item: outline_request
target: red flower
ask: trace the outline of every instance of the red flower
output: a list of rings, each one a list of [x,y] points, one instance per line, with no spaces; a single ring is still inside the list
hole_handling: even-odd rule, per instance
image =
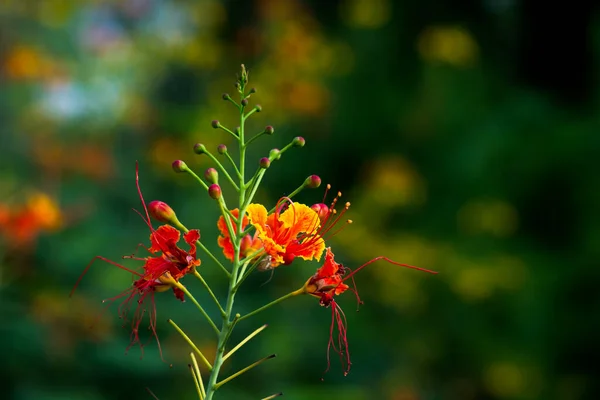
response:
[[[324,264],[320,267],[312,277],[308,279],[304,286],[304,292],[318,298],[321,305],[325,307],[331,307],[332,313],[332,319],[330,327],[330,336],[327,349],[327,367],[326,372],[330,369],[330,351],[332,347],[335,352],[339,354],[345,375],[349,372],[351,364],[348,340],[347,339],[347,324],[345,315],[342,309],[336,302],[334,297],[343,293],[349,289],[355,293],[358,303],[362,304],[354,283],[354,276],[359,270],[376,261],[380,260],[384,260],[392,264],[435,274],[436,272],[408,265],[395,262],[385,257],[380,256],[373,259],[347,274],[349,268],[335,262],[331,248],[327,248]],[[344,283],[347,279],[351,279],[353,283],[353,288]],[[333,338],[336,331],[337,329],[337,340]]]
[[[90,267],[97,259],[105,261],[134,275],[135,279],[133,285],[118,295],[103,301],[111,304],[118,299],[123,299],[118,310],[120,318],[126,323],[131,322],[131,332],[130,343],[126,350],[139,343],[143,353],[143,345],[140,340],[139,333],[139,327],[147,311],[145,300],[150,298],[149,317],[149,328],[156,339],[162,358],[162,353],[156,331],[156,310],[153,293],[166,291],[172,288],[175,295],[179,300],[184,301],[184,292],[172,283],[177,282],[200,265],[201,261],[197,259],[195,242],[200,238],[199,230],[191,230],[184,234],[184,240],[190,247],[189,251],[179,248],[177,244],[181,235],[178,230],[169,225],[163,225],[154,230],[139,185],[138,169],[136,164],[136,183],[141,201],[145,212],[145,216],[139,213],[150,229],[150,247],[146,249],[154,256],[142,257],[127,256],[123,257],[145,262],[142,271],[138,272],[101,256],[96,256],[87,266],[76,283],[71,293],[71,296]],[[133,316],[129,320],[129,309],[134,299],[136,304]]]

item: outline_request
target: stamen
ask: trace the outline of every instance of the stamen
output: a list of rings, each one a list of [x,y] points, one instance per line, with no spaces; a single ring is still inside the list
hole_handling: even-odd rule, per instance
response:
[[[143,276],[142,274],[126,267],[113,261],[101,256],[95,256],[88,264],[76,282],[70,293],[69,297],[72,297],[73,294],[86,273],[87,273],[92,264],[98,259],[99,259],[117,267],[133,274],[139,277]]]

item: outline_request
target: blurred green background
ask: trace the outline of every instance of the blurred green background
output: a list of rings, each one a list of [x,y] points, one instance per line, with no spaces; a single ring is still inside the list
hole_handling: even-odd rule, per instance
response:
[[[147,227],[131,209],[140,207],[134,180],[135,160],[140,162],[141,185],[147,201],[158,199],[168,202],[188,227],[201,229],[204,243],[216,251],[216,205],[189,176],[174,174],[169,164],[180,157],[199,173],[211,164],[191,151],[194,143],[203,142],[210,150],[230,139],[209,126],[214,118],[233,128],[235,111],[220,95],[234,90],[235,74],[243,61],[264,111],[250,118],[250,129],[258,132],[266,125],[275,125],[275,135],[258,142],[250,156],[250,163],[299,134],[308,140],[304,149],[293,149],[270,168],[258,199],[270,206],[312,174],[318,174],[353,203],[349,216],[355,223],[332,240],[338,260],[353,268],[378,255],[441,272],[436,276],[376,263],[356,276],[365,305],[356,313],[352,294],[340,298],[348,319],[353,368],[345,378],[336,358],[322,382],[331,314],[310,298],[296,298],[237,326],[237,341],[265,322],[270,326],[225,366],[225,376],[271,352],[280,356],[223,387],[218,399],[256,399],[283,390],[287,399],[388,399],[392,400],[477,399],[593,399],[600,393],[599,296],[600,185],[598,181],[600,141],[599,98],[600,17],[598,7],[504,0],[458,1],[326,0],[171,0],[3,0],[0,4],[0,317],[2,398],[22,400],[69,399],[148,399],[147,386],[162,400],[196,398],[187,366],[188,347],[165,321],[171,316],[212,358],[215,337],[190,302],[182,304],[169,294],[158,294],[158,329],[166,362],[162,362],[152,338],[143,354],[135,346],[125,355],[130,333],[119,325],[116,305],[103,312],[101,300],[118,294],[132,282],[128,273],[102,262],[94,265],[71,300],[68,294],[87,262],[97,254],[117,261],[148,239]],[[268,274],[255,274],[238,296],[238,310],[243,313],[300,286],[319,265],[298,263],[278,269],[268,284]],[[226,288],[219,271],[204,257],[202,272],[221,296]],[[185,281],[212,313],[216,311],[196,281]],[[321,201],[323,190],[303,192],[297,200],[310,204]]]

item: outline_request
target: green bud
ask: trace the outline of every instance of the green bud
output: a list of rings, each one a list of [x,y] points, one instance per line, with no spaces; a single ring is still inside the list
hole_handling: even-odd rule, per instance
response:
[[[269,135],[272,135],[274,133],[274,129],[273,126],[266,126],[264,132]]]
[[[253,94],[256,93],[256,87],[255,89],[254,87],[250,89],[249,94]]]
[[[226,101],[231,99],[230,95],[227,93],[223,93],[222,97],[224,101],[225,99]]]
[[[249,102],[247,98],[244,98],[243,100],[242,98],[241,105],[245,107],[246,106],[247,106]]]
[[[208,182],[214,184],[218,183],[218,173],[216,169],[214,168],[208,168],[205,172],[204,176]]]
[[[269,155],[269,159],[273,160],[278,159],[279,159],[280,155],[280,150],[276,148],[270,150]]]
[[[200,155],[206,153],[207,151],[205,145],[204,145],[200,143],[196,143],[193,148],[195,153]]]
[[[303,147],[305,144],[305,140],[303,137],[297,136],[299,137],[295,137],[292,142],[294,147]]]
[[[214,120],[211,122],[211,126],[215,129],[217,129],[221,126],[219,121],[218,120]]]
[[[188,168],[185,162],[181,160],[176,160],[172,163],[172,167],[175,172],[185,172]]]
[[[224,144],[220,144],[217,148],[217,152],[222,155],[226,154],[227,152],[227,146]]]
[[[257,112],[261,112],[262,110],[262,106],[258,104],[258,105],[255,106],[256,113]]]

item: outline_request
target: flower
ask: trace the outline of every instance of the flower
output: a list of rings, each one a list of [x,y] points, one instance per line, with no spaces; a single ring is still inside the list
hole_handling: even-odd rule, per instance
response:
[[[179,280],[199,266],[202,262],[197,258],[195,242],[201,237],[198,229],[190,230],[183,235],[184,240],[189,246],[189,251],[181,249],[178,245],[181,235],[180,231],[169,225],[163,225],[154,230],[151,222],[148,210],[143,198],[139,184],[138,168],[136,164],[136,183],[139,195],[145,212],[145,216],[138,212],[150,229],[150,248],[144,246],[151,256],[144,257],[126,256],[122,257],[144,262],[143,271],[134,270],[101,256],[95,256],[82,273],[71,292],[72,295],[83,277],[95,261],[99,259],[109,263],[132,274],[136,278],[131,286],[116,296],[102,301],[111,304],[118,299],[123,299],[118,309],[119,317],[126,323],[130,322],[131,331],[130,342],[127,351],[134,345],[139,343],[143,353],[143,345],[140,340],[139,333],[139,327],[147,311],[145,302],[150,296],[149,321],[149,328],[156,339],[162,356],[162,352],[156,331],[156,308],[154,300],[154,293],[167,291],[172,288],[175,296],[179,300],[184,301],[184,293],[179,284]],[[134,299],[136,306],[132,318],[128,318],[131,304]]]
[[[342,309],[335,300],[335,296],[342,294],[349,289],[355,294],[358,303],[362,304],[354,282],[354,275],[363,268],[379,260],[384,260],[392,264],[435,274],[436,272],[404,264],[401,264],[382,256],[374,258],[347,274],[349,268],[335,262],[333,253],[330,247],[327,247],[324,264],[318,269],[314,275],[307,280],[303,288],[303,292],[318,298],[321,306],[327,307],[331,307],[332,313],[332,319],[330,327],[330,336],[327,349],[327,367],[326,372],[330,369],[330,352],[332,347],[337,354],[339,354],[345,375],[349,372],[351,364],[347,334],[347,323],[345,315]],[[352,280],[353,288],[344,283],[348,278]],[[337,329],[337,341],[334,337],[334,333]]]
[[[228,226],[223,216],[220,216],[217,225],[221,234],[218,238],[218,244],[223,250],[225,257],[229,260],[233,262],[234,258],[235,250],[229,234]],[[262,247],[262,242],[257,238],[247,234],[241,239],[240,258],[243,258],[256,251]],[[242,230],[245,230],[249,222],[248,217],[244,216],[242,223]],[[229,217],[234,234],[237,233],[237,225],[233,219]],[[235,209],[230,212],[236,219],[239,218],[239,209]]]
[[[18,207],[14,207],[2,204],[0,204],[0,233],[4,235],[11,246],[15,247],[32,245],[41,232],[46,231],[52,231],[61,227],[63,223],[63,214],[57,202],[47,194],[40,192],[35,192],[30,195],[26,203]]]
[[[265,253],[271,257],[271,269],[283,264],[288,265],[297,257],[307,260],[320,259],[325,247],[321,222],[317,213],[306,205],[292,202],[288,198],[284,198],[279,201],[274,213],[269,214],[264,206],[260,204],[250,204],[246,210],[252,224],[256,229],[256,235],[261,240]]]

